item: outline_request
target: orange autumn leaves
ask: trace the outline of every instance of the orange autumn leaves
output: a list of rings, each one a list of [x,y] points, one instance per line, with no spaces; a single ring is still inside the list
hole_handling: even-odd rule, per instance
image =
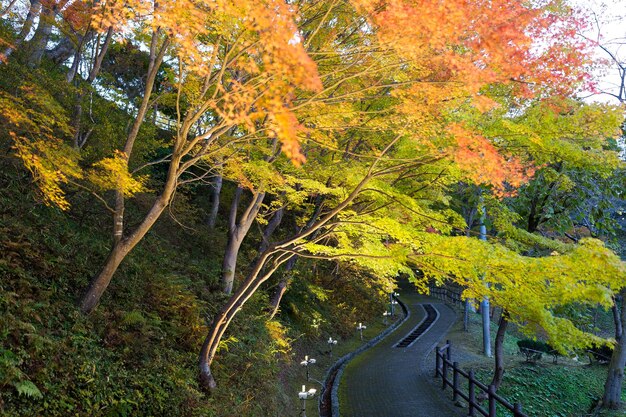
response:
[[[483,93],[484,86],[496,83],[511,85],[510,93],[524,99],[551,94],[569,95],[585,78],[586,46],[576,39],[575,33],[582,23],[569,8],[558,0],[532,4],[527,2],[503,0],[470,0],[450,1],[428,0],[387,0],[383,2],[364,0],[351,0],[357,8],[366,12],[381,44],[394,49],[410,63],[418,62],[423,74],[422,84],[403,93],[408,102],[403,105],[404,112],[422,108],[421,113],[433,119],[443,118],[436,113],[447,106],[461,106],[462,101],[469,102],[481,112],[489,111],[496,103]],[[495,193],[501,196],[511,192],[534,174],[534,168],[515,156],[502,153],[495,142],[464,124],[453,120],[440,124],[433,124],[454,138],[452,145],[442,150],[449,155],[464,177],[476,183],[491,186]],[[424,104],[437,107],[432,111],[423,110]],[[421,123],[419,129],[432,128]]]
[[[276,136],[280,139],[284,153],[297,164],[305,161],[300,152],[298,134],[302,128],[290,110],[291,100],[298,91],[319,91],[321,85],[316,66],[303,47],[296,23],[297,9],[281,0],[217,0],[213,1],[175,0],[155,3],[140,0],[122,1],[107,1],[107,12],[97,26],[117,25],[122,30],[140,29],[150,32],[156,29],[161,30],[171,44],[169,54],[176,57],[180,69],[179,78],[201,77],[214,86],[210,99],[200,105],[214,112],[227,124],[240,125],[252,134],[263,125],[269,136]]]
[[[262,124],[268,135],[279,137],[284,154],[298,165],[306,161],[300,150],[300,139],[306,132],[291,109],[292,99],[301,91],[320,91],[322,84],[316,65],[306,49],[297,22],[302,17],[296,5],[280,0],[210,0],[172,0],[159,3],[139,0],[111,0],[97,3],[100,18],[93,23],[101,28],[113,25],[122,31],[140,28],[147,30],[160,29],[170,38],[172,52],[184,65],[184,72],[209,77],[216,82],[213,100],[209,107],[226,121],[243,126],[252,133]],[[506,83],[516,79],[517,93],[531,96],[533,91],[548,84],[554,88],[570,88],[573,82],[580,79],[579,69],[584,56],[572,49],[555,47],[554,39],[564,42],[573,39],[570,32],[577,23],[556,0],[537,8],[520,1],[498,0],[384,0],[351,0],[352,4],[370,23],[362,29],[374,31],[380,47],[392,49],[410,65],[418,66],[425,82],[453,85],[449,88],[432,88],[441,94],[437,101],[444,101],[446,94],[469,95],[479,108],[484,109],[486,97],[479,95],[480,89],[489,83]],[[410,103],[400,104],[405,108],[411,108],[427,117],[410,93],[396,92],[395,97],[404,96]],[[237,44],[224,56],[220,56],[220,48],[227,44]],[[549,51],[538,52],[537,43],[545,42]],[[483,154],[490,155],[496,150],[493,146]],[[473,148],[478,149],[480,143],[473,139]],[[308,7],[307,2],[301,2],[299,7]],[[223,72],[223,67],[236,69]],[[464,154],[461,147],[457,155]]]
[[[452,151],[452,158],[464,176],[474,183],[491,186],[494,193],[498,196],[510,195],[534,174],[534,167],[526,165],[518,158],[514,156],[505,156],[485,137],[466,128],[461,124],[452,124],[447,131],[456,140],[456,145]]]
[[[566,47],[574,44],[572,31],[578,23],[567,10],[556,1],[545,2],[540,8],[521,1],[499,0],[351,0],[357,18],[363,18],[362,32],[371,32],[374,45],[362,44],[362,49],[394,50],[394,63],[403,62],[417,75],[402,87],[396,87],[388,94],[399,101],[394,107],[420,129],[421,138],[450,132],[458,141],[448,150],[456,164],[474,180],[503,190],[503,182],[515,188],[524,178],[520,160],[499,154],[496,146],[480,134],[458,124],[447,127],[448,121],[442,122],[442,109],[456,105],[460,97],[467,97],[479,109],[488,110],[492,102],[480,90],[490,83],[514,83],[516,93],[528,97],[547,87],[564,92],[582,77],[580,69],[585,56],[578,49]],[[306,162],[299,145],[307,132],[293,107],[294,98],[322,91],[324,87],[316,64],[305,44],[306,33],[299,26],[304,15],[301,10],[311,6],[310,2],[286,2],[282,0],[170,0],[158,2],[141,0],[105,0],[94,3],[92,9],[85,8],[88,2],[65,0],[64,18],[76,27],[88,21],[102,33],[110,27],[122,38],[138,32],[143,36],[157,29],[161,35],[159,42],[169,41],[167,63],[177,70],[175,77],[182,83],[192,78],[214,85],[202,99],[189,105],[216,115],[224,124],[240,126],[249,133],[279,138],[284,154],[297,165]],[[185,91],[187,99],[194,97],[193,92]],[[536,46],[545,41],[545,51]],[[346,52],[337,46],[338,55]],[[80,16],[90,12],[89,19]]]
[[[519,87],[529,94],[528,89],[540,87],[549,82],[553,88],[564,87],[565,80],[570,88],[572,82],[579,81],[583,75],[580,69],[585,57],[582,51],[585,46],[575,39],[575,31],[582,24],[561,1],[547,1],[535,6],[528,2],[501,0],[462,0],[450,1],[428,0],[387,0],[382,2],[367,0],[352,0],[356,7],[366,12],[382,43],[390,45],[411,60],[426,60],[434,67],[444,67],[454,75],[455,80],[464,83],[469,92],[475,93],[487,83],[517,81],[522,82]]]

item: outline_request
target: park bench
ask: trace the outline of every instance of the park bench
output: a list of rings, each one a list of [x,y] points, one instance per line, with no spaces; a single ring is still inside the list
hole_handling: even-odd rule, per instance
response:
[[[526,362],[534,363],[542,358],[543,354],[547,354],[551,356],[554,364],[558,363],[559,352],[548,344],[544,342],[531,340],[532,339],[522,339],[517,342],[518,347],[520,353],[526,357]]]

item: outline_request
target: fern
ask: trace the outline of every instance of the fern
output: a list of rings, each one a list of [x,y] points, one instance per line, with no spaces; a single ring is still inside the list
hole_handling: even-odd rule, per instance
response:
[[[36,385],[30,381],[26,380],[15,383],[14,385],[20,396],[23,395],[29,397],[38,399],[43,398],[43,395]]]

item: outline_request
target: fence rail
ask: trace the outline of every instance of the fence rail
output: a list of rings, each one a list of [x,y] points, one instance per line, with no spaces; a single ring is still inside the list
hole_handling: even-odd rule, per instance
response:
[[[512,404],[496,393],[495,385],[487,386],[476,379],[472,369],[467,372],[460,368],[458,362],[451,362],[451,342],[447,341],[445,345],[436,348],[435,378],[441,376],[442,380],[442,391],[451,386],[453,393],[453,401],[457,401],[459,397],[467,401],[469,410],[468,417],[475,417],[477,412],[486,417],[496,417],[496,404],[498,403],[513,413],[514,417],[529,417],[522,410],[522,405],[519,403]],[[483,408],[477,400],[477,389],[482,391],[487,395],[488,403],[488,409]],[[468,392],[466,393],[461,390],[459,386],[459,380],[461,376],[468,380]],[[452,380],[449,379],[449,370],[452,369]]]
[[[439,287],[431,284],[429,287],[430,294],[434,297],[446,302],[457,305],[462,305],[463,301],[461,298],[461,291],[452,290],[446,287]]]

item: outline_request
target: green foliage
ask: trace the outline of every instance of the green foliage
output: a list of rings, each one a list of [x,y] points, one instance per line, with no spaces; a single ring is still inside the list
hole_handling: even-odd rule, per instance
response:
[[[27,377],[20,368],[24,361],[21,359],[10,350],[0,347],[0,389],[7,386],[12,385],[20,396],[22,395],[36,399],[41,399],[43,396],[38,387],[32,382],[26,379]]]
[[[606,375],[606,368],[597,366],[565,365],[561,364],[555,365],[542,362],[535,364],[526,364],[522,363],[508,368],[504,375],[504,381],[498,392],[502,396],[512,402],[519,402],[523,404],[524,411],[531,416],[579,417],[592,408],[601,396]],[[491,372],[484,369],[476,372],[478,379],[484,382],[489,380]],[[499,408],[498,415],[511,416],[511,413]]]
[[[613,352],[613,347],[609,345],[603,345],[599,346],[596,346],[589,350],[593,356],[597,361],[605,363],[609,362],[612,356]]]
[[[43,398],[43,395],[39,389],[30,381],[21,381],[14,384],[18,394],[37,399]]]
[[[108,248],[108,237],[97,221],[98,206],[71,196],[73,203],[80,202],[72,217],[43,206],[33,206],[28,182],[16,176],[15,167],[4,161],[0,177],[0,206],[10,208],[0,214],[0,306],[4,320],[0,320],[0,391],[3,416],[43,415],[48,416],[137,416],[141,415],[212,416],[266,416],[269,409],[280,415],[285,406],[276,380],[279,369],[274,355],[287,350],[288,333],[265,327],[266,316],[262,312],[267,299],[258,297],[233,325],[233,333],[245,335],[219,355],[227,360],[216,371],[224,380],[234,373],[245,377],[232,379],[232,388],[225,387],[216,397],[208,398],[198,389],[195,365],[199,346],[206,331],[206,314],[220,305],[223,296],[207,291],[207,286],[215,285],[216,277],[205,274],[219,269],[215,255],[198,247],[199,241],[221,242],[199,232],[193,240],[168,219],[163,219],[121,271],[122,277],[95,315],[83,317],[75,308],[75,299],[93,271],[94,262],[104,257]],[[131,214],[140,208],[131,204],[126,208]],[[181,258],[180,249],[188,255]]]
[[[517,341],[517,344],[520,349],[530,349],[535,350],[541,352],[548,353],[553,350],[549,344],[545,342],[537,340],[529,339],[522,339]]]

